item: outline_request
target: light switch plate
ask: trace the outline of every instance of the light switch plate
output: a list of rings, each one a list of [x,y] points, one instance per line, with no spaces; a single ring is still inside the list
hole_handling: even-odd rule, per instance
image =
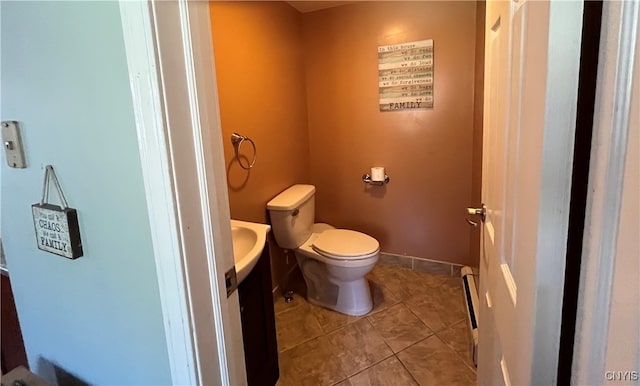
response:
[[[15,121],[2,121],[1,125],[2,127],[2,144],[5,151],[7,162],[9,167],[18,168],[26,168],[26,162],[24,154],[23,145],[21,137],[19,124]]]

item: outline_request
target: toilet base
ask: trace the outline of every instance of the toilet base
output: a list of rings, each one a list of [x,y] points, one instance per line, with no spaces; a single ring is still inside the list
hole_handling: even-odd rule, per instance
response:
[[[336,267],[329,267],[325,264],[312,258],[296,253],[297,260],[303,275],[304,280],[307,285],[307,299],[310,303],[348,315],[355,316],[361,316],[370,312],[373,307],[373,303],[370,288],[368,282],[364,276],[373,268],[373,264],[369,267],[360,267],[355,273],[357,278],[350,280],[341,279],[332,274]],[[341,271],[338,273],[344,273],[345,268],[338,267]]]
[[[334,304],[321,301],[321,297],[316,297],[315,294],[308,292],[307,299],[310,303],[348,315],[353,316],[361,316],[370,312],[373,308],[373,304],[367,280],[365,279],[361,279],[356,283],[352,283],[355,290],[348,291],[344,286],[340,288],[337,302]],[[366,297],[363,293],[362,287],[366,287],[367,292]]]

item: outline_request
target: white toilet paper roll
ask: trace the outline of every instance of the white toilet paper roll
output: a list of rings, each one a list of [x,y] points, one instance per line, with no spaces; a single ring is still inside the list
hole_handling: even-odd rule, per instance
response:
[[[380,181],[384,181],[385,177],[385,168],[383,167],[372,167],[371,170],[371,180],[374,181],[378,182]]]

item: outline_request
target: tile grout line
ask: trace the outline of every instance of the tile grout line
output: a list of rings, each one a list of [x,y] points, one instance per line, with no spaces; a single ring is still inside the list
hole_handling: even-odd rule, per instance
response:
[[[461,364],[468,369],[475,375],[477,376],[477,372],[476,370],[471,368],[464,360],[460,353],[459,353],[448,344],[447,344],[445,340],[436,333],[433,334],[427,338],[423,339],[424,340],[434,336],[438,339],[439,339],[442,344],[452,352],[453,352],[456,357]],[[444,332],[444,329],[440,330]],[[416,344],[420,343],[421,342],[417,342]],[[407,349],[411,347],[410,345]],[[401,350],[403,351],[407,350],[405,349],[406,350]]]
[[[312,341],[316,339],[318,339],[322,337],[324,335],[320,335],[308,339],[293,346],[284,350],[278,352],[278,354],[279,356],[304,344]]]
[[[396,356],[401,353],[414,346],[434,336],[439,339],[442,343],[454,353],[455,353],[458,358],[461,359],[464,365],[474,371],[475,374],[475,370],[470,368],[466,362],[464,362],[462,355],[454,349],[436,332],[432,331],[432,333],[426,337],[417,341],[414,343],[404,348],[397,353],[394,353]],[[442,332],[451,326],[448,326],[438,331]],[[460,321],[456,322],[451,325],[456,324],[460,322]]]
[[[359,316],[349,315],[347,316],[354,318],[356,318],[346,322],[345,324],[341,325],[338,326],[330,330],[326,331],[324,327],[318,322],[321,328],[325,335],[327,335],[331,334],[336,331],[347,326],[355,323],[367,317],[367,314]],[[320,307],[318,306],[313,306],[316,307]],[[311,312],[313,313],[313,309]],[[329,309],[324,309],[327,310]],[[315,313],[314,316],[315,318]]]
[[[333,384],[334,385],[338,384],[355,376],[373,367],[382,362],[395,355],[393,351],[388,345],[382,336],[380,336],[380,337],[385,345],[389,348],[390,354],[390,355],[383,358],[373,363],[351,375],[350,375],[343,379]],[[365,316],[364,317],[358,320],[359,321],[365,319],[369,325],[374,331],[378,332],[373,324],[368,318],[369,317]]]
[[[392,353],[388,356],[379,360],[363,369],[362,369],[355,373],[347,377],[339,382],[337,383],[340,383],[366,371],[379,364],[389,359],[390,358],[395,356],[395,355],[392,350],[391,352]]]
[[[312,314],[311,316],[316,323],[319,329],[322,333],[323,334],[317,335],[315,336],[302,341],[291,347],[286,349],[286,350],[279,351],[278,355],[285,352],[293,349],[301,345],[311,341],[327,335],[328,334],[325,334],[322,328],[315,315]],[[276,332],[277,330],[277,319],[276,321]]]
[[[413,374],[408,368],[403,361],[399,358],[397,354],[394,354],[394,355],[400,364],[402,365],[405,370],[414,381],[417,385],[421,385],[420,384]]]
[[[395,353],[393,349],[387,342],[386,340],[378,330],[375,326],[373,322],[370,320],[368,316],[366,318],[367,320],[375,331],[379,333],[382,339],[385,344],[389,349],[393,356]]]
[[[450,345],[443,337],[438,334],[440,333],[434,333],[434,335],[438,337],[444,344],[454,352],[467,368],[468,368],[476,374],[477,374],[477,370],[473,367],[472,367],[467,363],[465,359],[465,355],[455,350],[455,348]],[[444,328],[441,332],[446,330]]]
[[[401,303],[423,324],[431,333],[429,336],[433,335],[437,332],[433,329],[424,321],[413,311],[409,305],[404,302]]]
[[[371,316],[384,311],[402,302],[403,301],[399,301],[391,305],[384,309],[378,310],[374,313],[370,313],[363,316],[354,320],[349,321],[343,325],[337,327],[329,331],[325,331],[325,329],[320,323],[315,315],[311,309],[312,316],[320,328],[321,334],[310,338],[300,342],[293,346],[279,352],[279,354],[293,349],[299,346],[315,339],[330,335],[339,330],[349,325],[359,321],[363,319],[367,319],[371,326],[375,329],[375,327],[369,318]],[[290,309],[282,310],[276,314],[276,316],[291,312],[302,306],[303,305],[299,305]],[[319,307],[312,304],[308,303],[309,306],[314,307]],[[385,344],[393,351],[388,345],[385,340]]]
[[[430,338],[436,334],[430,334],[430,335],[415,342],[399,351],[398,353],[395,353],[393,354],[397,355],[418,344],[424,341],[425,340]]]
[[[376,276],[376,280],[366,279],[379,287],[383,300],[382,305],[391,299],[395,299],[395,303],[386,305],[386,307],[378,310],[373,310],[367,314],[360,317],[349,318],[346,322],[342,319],[338,319],[338,323],[344,322],[344,324],[326,330],[315,311],[311,310],[313,319],[319,328],[320,334],[300,342],[293,346],[277,353],[279,357],[284,354],[301,346],[310,342],[326,339],[343,329],[348,328],[363,319],[367,320],[366,324],[374,330],[377,335],[379,335],[390,353],[382,358],[370,364],[365,364],[369,359],[361,364],[367,366],[348,376],[342,368],[341,368],[333,374],[339,376],[340,381],[328,383],[334,385],[344,382],[377,366],[393,357],[400,362],[401,366],[409,375],[410,379],[419,385],[419,383],[417,379],[407,366],[400,358],[399,354],[435,336],[436,339],[446,347],[447,351],[455,353],[454,357],[458,365],[461,363],[475,375],[477,375],[476,369],[471,367],[467,362],[467,355],[463,352],[456,351],[441,335],[446,331],[459,323],[463,322],[465,318],[447,323],[442,323],[443,327],[437,331],[433,329],[411,308],[407,302],[409,298],[397,294],[386,286],[384,278]],[[375,326],[373,320],[381,313],[388,311],[389,309],[399,305],[401,305],[409,310],[410,314],[414,316],[420,323],[423,327],[414,328],[416,332],[427,328],[428,334],[421,339],[400,350],[396,353],[381,333]],[[450,275],[443,275],[438,273],[428,272],[420,272],[413,270],[417,263],[411,258],[411,268],[400,266],[389,266],[393,269],[406,270],[438,277],[447,278],[456,277],[453,273],[454,266],[450,264]],[[281,316],[290,312],[305,304],[307,299],[300,295],[301,304],[288,309],[281,309],[275,316]],[[328,317],[322,320],[329,321],[328,326],[335,322],[334,318]],[[430,351],[424,358],[430,358],[436,353]],[[391,278],[395,280],[399,280],[394,274]],[[349,351],[340,351],[347,354]],[[309,303],[312,308],[316,306]],[[325,381],[330,381],[330,379],[325,379]],[[384,350],[378,350],[379,353]],[[383,287],[386,291],[382,291]]]

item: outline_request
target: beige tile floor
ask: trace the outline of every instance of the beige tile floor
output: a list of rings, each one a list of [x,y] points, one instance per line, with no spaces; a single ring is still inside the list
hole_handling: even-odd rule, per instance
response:
[[[280,378],[279,386],[362,385],[471,385],[476,383],[476,374],[472,361],[460,279],[456,276],[447,276],[413,271],[403,267],[378,264],[368,276],[373,295],[374,309],[367,315],[360,317],[348,316],[310,304],[304,299],[305,285],[298,270],[290,278],[290,286],[295,290],[294,301],[286,304],[280,296],[275,301],[277,334],[279,350]]]

